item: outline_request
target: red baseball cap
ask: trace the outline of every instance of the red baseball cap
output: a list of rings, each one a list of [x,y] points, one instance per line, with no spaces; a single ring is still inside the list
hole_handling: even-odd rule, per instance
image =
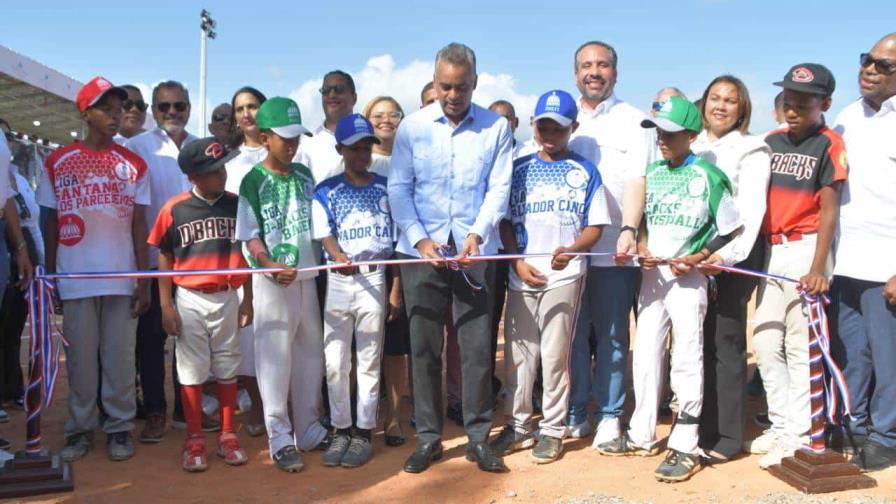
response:
[[[111,92],[117,95],[123,100],[128,99],[127,91],[123,88],[114,86],[111,82],[100,76],[96,76],[85,85],[77,92],[76,102],[78,110],[82,112],[95,105],[106,93]]]

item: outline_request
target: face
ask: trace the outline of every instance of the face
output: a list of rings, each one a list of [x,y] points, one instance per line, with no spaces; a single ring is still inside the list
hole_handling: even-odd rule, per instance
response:
[[[454,120],[461,120],[472,104],[472,96],[477,84],[477,77],[473,72],[471,67],[467,65],[455,65],[445,61],[439,61],[434,75],[434,88],[444,114]]]
[[[830,97],[822,97],[822,96],[785,89],[784,94],[783,103],[784,117],[791,131],[794,135],[801,136],[821,124],[822,120],[822,114],[830,107],[831,101]]]
[[[191,176],[190,179],[197,187],[201,193],[207,197],[214,198],[224,193],[227,177],[226,167],[222,166],[217,169],[206,173]]]
[[[358,97],[351,90],[346,79],[338,75],[331,75],[325,79],[321,89],[322,91],[322,104],[327,120],[334,122],[351,113]]]
[[[375,136],[382,141],[389,141],[393,140],[398,126],[402,119],[402,114],[394,103],[388,100],[381,100],[370,110],[369,119],[373,126]]]
[[[543,118],[535,122],[535,136],[536,140],[547,153],[551,155],[559,154],[566,151],[570,137],[577,127],[578,123],[573,123],[566,127],[551,119]]]
[[[339,151],[343,158],[346,170],[357,172],[366,172],[371,162],[373,141],[369,138],[365,138],[352,145],[339,145]]]
[[[85,111],[81,115],[91,131],[108,136],[113,136],[118,132],[122,117],[122,100],[117,96],[108,92],[99,102]]]
[[[655,118],[659,111],[659,107],[666,103],[672,96],[680,96],[676,92],[668,89],[664,89],[659,93],[656,96],[650,112],[653,117]]]
[[[515,114],[513,109],[503,104],[495,105],[489,109],[505,118],[508,122],[511,128],[511,132],[514,133],[519,125],[519,121]]]
[[[231,125],[231,116],[232,110],[229,105],[220,105],[213,110],[211,118],[211,122],[208,128],[211,134],[217,138],[219,142],[226,142],[229,136]]]
[[[301,136],[290,139],[283,138],[272,132],[267,133],[261,133],[261,140],[267,149],[269,154],[281,164],[286,165],[291,164],[299,145]]]
[[[878,106],[885,101],[896,94],[896,37],[889,37],[878,42],[869,52],[871,59],[876,61],[885,60],[879,64],[869,64],[860,68],[859,77],[860,92],[864,98]]]
[[[576,57],[576,84],[583,97],[587,100],[599,103],[612,94],[617,78],[617,71],[613,64],[611,54],[604,46],[590,45],[583,48]]]
[[[425,107],[437,101],[438,99],[438,94],[434,87],[433,87],[426,90],[422,95],[422,103],[421,108]]]
[[[658,128],[657,133],[658,142],[663,158],[667,160],[674,160],[679,159],[687,155],[690,151],[690,145],[696,138],[696,133],[689,131],[670,132],[662,130]]]
[[[704,121],[709,130],[718,137],[721,137],[734,129],[740,118],[741,111],[740,111],[738,91],[736,87],[730,83],[722,81],[717,83],[710,88],[704,110]]]
[[[131,131],[135,132],[140,130],[145,122],[146,116],[146,104],[143,99],[142,95],[139,90],[128,89],[127,90],[128,97],[127,101],[123,103],[123,113],[121,127],[122,131]]]
[[[190,111],[190,105],[185,95],[180,89],[173,87],[164,87],[159,89],[156,95],[152,106],[153,116],[158,125],[170,135],[175,134],[180,134],[184,129],[189,119]]]
[[[234,101],[234,116],[237,126],[243,133],[252,135],[256,134],[258,130],[255,118],[257,112],[260,105],[259,100],[251,93],[245,92],[237,95]]]

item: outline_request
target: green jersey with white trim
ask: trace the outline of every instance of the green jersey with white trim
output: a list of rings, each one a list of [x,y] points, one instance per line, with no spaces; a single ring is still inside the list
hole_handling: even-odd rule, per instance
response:
[[[692,153],[681,166],[670,168],[668,160],[657,161],[648,166],[646,176],[646,201],[644,213],[647,225],[648,239],[648,248],[654,256],[664,258],[679,257],[696,253],[716,236],[729,234],[741,226],[740,217],[732,196],[731,182],[720,169]]]

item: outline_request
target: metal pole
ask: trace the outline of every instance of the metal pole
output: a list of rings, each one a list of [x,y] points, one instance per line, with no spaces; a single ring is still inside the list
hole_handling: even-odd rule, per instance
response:
[[[199,137],[207,137],[206,97],[206,63],[207,41],[208,37],[206,29],[201,29],[200,50],[200,58],[199,97],[200,103],[199,112],[200,116]]]

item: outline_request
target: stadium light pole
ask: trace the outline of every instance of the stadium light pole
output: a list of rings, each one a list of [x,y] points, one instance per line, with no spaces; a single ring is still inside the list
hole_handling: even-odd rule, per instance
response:
[[[207,43],[208,39],[215,39],[217,34],[214,30],[216,26],[216,22],[212,19],[210,13],[204,9],[201,12],[201,22],[200,59],[199,95],[200,105],[199,109],[200,117],[200,137],[207,136],[206,97],[206,81]]]

